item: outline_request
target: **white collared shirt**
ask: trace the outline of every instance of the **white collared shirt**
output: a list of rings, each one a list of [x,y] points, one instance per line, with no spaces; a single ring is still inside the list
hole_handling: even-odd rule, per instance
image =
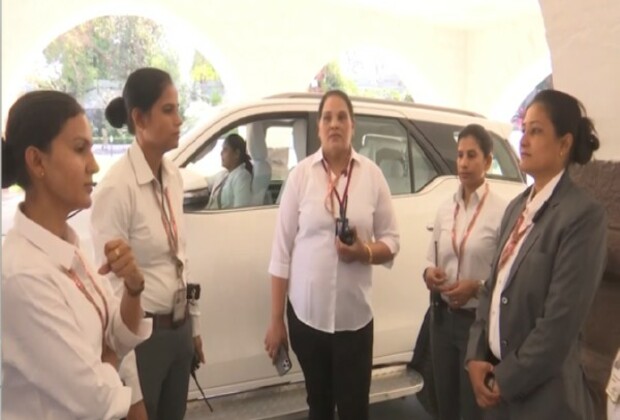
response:
[[[132,396],[130,388],[123,385],[114,367],[101,361],[103,336],[101,320],[94,306],[80,290],[64,270],[74,270],[103,314],[104,303],[90,279],[89,273],[105,297],[109,313],[109,321],[104,340],[121,357],[151,335],[151,320],[144,320],[140,323],[138,334],[133,334],[121,319],[119,301],[115,296],[107,279],[96,274],[96,270],[81,253],[75,233],[69,228],[69,242],[63,240],[29,219],[18,209],[15,215],[15,224],[7,235],[2,252],[2,418],[11,420],[32,419],[116,419],[124,417],[128,412]]]
[[[121,238],[128,243],[145,278],[145,288],[142,294],[142,304],[145,311],[160,314],[172,313],[173,307],[173,296],[180,286],[162,218],[160,207],[162,203],[161,186],[151,170],[139,145],[135,141],[125,155],[110,168],[94,192],[91,220],[92,235],[97,263],[101,264],[105,261],[104,250],[105,243],[111,240]],[[178,233],[178,258],[185,263],[183,273],[183,284],[187,284],[189,270],[186,255],[185,231],[183,212],[183,192],[182,179],[178,168],[164,156],[162,162],[162,172],[163,188],[167,189]],[[198,335],[200,330],[198,305],[190,305],[193,325],[193,336]],[[111,273],[108,278],[119,294],[123,292],[123,282]],[[168,214],[167,200],[163,199]]]
[[[501,360],[500,333],[501,298],[514,262],[524,242],[529,235],[533,224],[533,219],[544,204],[549,199],[563,174],[564,169],[544,186],[540,192],[533,196],[534,189],[531,190],[524,212],[524,216],[523,227],[527,229],[516,245],[512,253],[504,265],[497,274],[497,280],[493,290],[489,318],[489,346],[495,357]],[[509,237],[506,245],[511,241]],[[501,255],[502,250],[498,250]]]
[[[327,174],[322,164],[323,154],[320,150],[299,163],[291,172],[285,186],[279,210],[269,269],[270,275],[289,279],[288,296],[298,318],[310,327],[326,332],[357,330],[365,326],[373,318],[370,300],[372,267],[360,262],[346,263],[339,260],[336,250],[335,233],[335,216],[325,208],[328,186]],[[384,242],[394,255],[399,251],[399,236],[389,188],[381,171],[372,161],[352,151],[353,167],[350,173],[349,200],[346,214],[351,227],[356,227],[358,236],[365,242],[371,240]],[[341,197],[344,193],[347,177],[340,175],[336,187]],[[334,196],[335,215],[339,212],[338,202]]]
[[[244,162],[229,172],[225,170],[216,174],[213,181],[208,183],[212,186],[211,193],[207,209],[222,209],[244,207],[250,205],[252,196],[251,188],[252,182],[252,176],[246,168]]]
[[[453,196],[439,207],[434,226],[433,236],[428,248],[427,259],[430,266],[437,266],[443,268],[447,277],[447,286],[456,282],[458,267],[458,258],[453,246],[452,236],[455,208],[459,204],[459,211],[456,221],[456,244],[458,250],[468,228],[485,193],[488,183],[484,183],[471,195],[467,208],[463,200],[463,190],[461,186]],[[468,280],[487,280],[491,270],[492,261],[498,246],[501,221],[507,205],[506,201],[491,190],[489,185],[489,193],[471,230],[465,243],[461,262],[459,279]],[[462,308],[476,308],[478,303],[477,298],[471,298]],[[435,241],[437,245],[437,256],[435,256]],[[443,299],[447,302],[447,298],[442,294]]]

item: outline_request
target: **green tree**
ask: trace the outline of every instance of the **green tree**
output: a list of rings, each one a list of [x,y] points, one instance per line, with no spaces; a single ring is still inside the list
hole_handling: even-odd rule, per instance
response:
[[[202,54],[195,52],[194,59],[191,71],[191,77],[194,82],[219,81],[220,78],[215,69],[211,64],[211,63],[206,60]]]
[[[358,88],[354,81],[344,76],[340,67],[337,61],[333,61],[324,66],[317,76],[317,79],[320,91],[324,92],[335,89],[340,89],[350,95],[355,95],[359,93]]]
[[[167,44],[162,27],[149,19],[135,16],[107,16],[91,20],[78,26],[55,39],[43,52],[48,63],[56,65],[59,69],[58,75],[47,80],[34,81],[41,87],[50,87],[68,92],[79,98],[95,87],[97,80],[124,81],[131,72],[140,67],[153,66],[170,72],[174,79],[178,76],[177,57],[175,51]]]

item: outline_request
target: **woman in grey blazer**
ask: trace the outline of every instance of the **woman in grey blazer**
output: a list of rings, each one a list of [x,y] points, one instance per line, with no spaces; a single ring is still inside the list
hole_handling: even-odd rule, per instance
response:
[[[510,203],[502,220],[499,245],[490,276],[482,292],[475,321],[471,328],[466,359],[466,364],[478,404],[485,409],[485,419],[593,419],[593,411],[580,362],[579,333],[603,273],[606,249],[606,217],[602,206],[573,184],[566,170],[571,163],[588,163],[599,144],[591,120],[586,117],[582,106],[576,98],[558,91],[546,90],[538,93],[526,110],[521,143],[521,169],[534,177],[534,184]]]

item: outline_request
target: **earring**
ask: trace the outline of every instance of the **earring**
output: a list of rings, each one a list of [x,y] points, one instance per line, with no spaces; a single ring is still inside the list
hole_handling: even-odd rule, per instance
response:
[[[42,170],[40,174],[41,177],[44,177],[45,176],[45,172]]]

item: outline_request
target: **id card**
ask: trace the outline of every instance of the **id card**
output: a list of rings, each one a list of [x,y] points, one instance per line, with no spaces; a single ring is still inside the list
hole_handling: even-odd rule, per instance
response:
[[[186,288],[184,287],[177,290],[174,295],[173,306],[173,310],[172,319],[173,323],[178,323],[184,320],[186,315],[187,300],[186,293]]]
[[[619,351],[613,364],[608,386],[607,387],[606,391],[609,398],[616,405],[620,400],[620,351]]]

